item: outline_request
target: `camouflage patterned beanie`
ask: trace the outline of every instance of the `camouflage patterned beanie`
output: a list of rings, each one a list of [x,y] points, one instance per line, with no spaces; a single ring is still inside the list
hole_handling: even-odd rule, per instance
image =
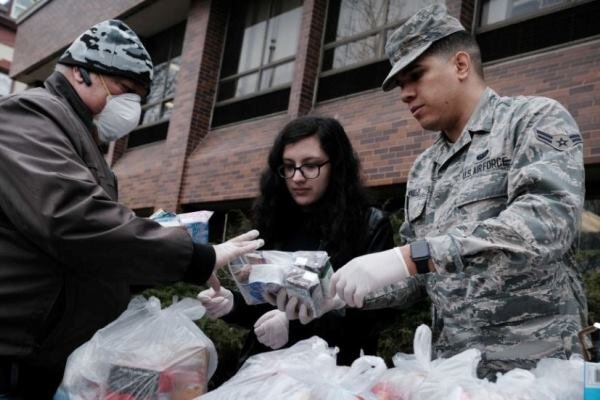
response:
[[[106,20],[91,27],[75,40],[67,49],[58,60],[60,64],[81,66],[90,70],[111,75],[121,76],[134,80],[148,89],[153,77],[153,64],[150,56],[139,38],[126,24],[118,20]]]

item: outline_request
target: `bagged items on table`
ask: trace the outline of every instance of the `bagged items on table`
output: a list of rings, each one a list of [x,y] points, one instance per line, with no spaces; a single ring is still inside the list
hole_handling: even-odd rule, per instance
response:
[[[293,252],[271,251],[258,251],[234,259],[229,265],[230,270],[239,289],[247,304],[258,304],[265,303],[264,292],[275,294],[282,289],[286,290],[290,296],[298,297],[300,301],[306,303],[315,315],[320,315],[320,308],[324,299],[328,294],[329,285],[333,270],[329,261],[329,257],[325,251],[301,251]]]
[[[330,348],[324,340],[315,336],[309,339],[301,341],[289,348],[255,355],[248,359],[237,374],[218,388],[202,396],[200,400],[264,400],[275,399],[298,400],[371,400],[376,398],[369,393],[369,388],[387,370],[384,362],[380,357],[367,356],[359,358],[349,367],[336,367],[335,354],[337,350]]]
[[[213,211],[198,211],[180,214],[176,214],[172,212],[167,212],[161,209],[152,214],[149,218],[166,227],[185,227],[191,237],[193,242],[201,244],[207,244],[208,242],[209,229],[208,222],[213,214]]]
[[[534,370],[529,371],[517,368],[502,374],[498,372],[496,383],[477,377],[476,369],[482,355],[478,349],[469,349],[449,358],[431,359],[431,331],[426,325],[420,325],[416,331],[414,341],[414,355],[410,355],[399,353],[394,356],[393,360],[395,367],[388,370],[370,390],[380,400],[565,400],[581,400],[583,393],[583,362],[580,356],[574,355],[570,360],[554,359],[541,359]]]
[[[197,326],[193,321],[202,317],[204,313],[201,303],[193,299],[185,299],[161,310],[159,300],[153,297],[148,300],[137,296],[130,303],[126,311],[113,322],[97,332],[89,341],[78,348],[69,356],[62,383],[54,399],[85,400],[191,400],[205,392],[208,381],[216,369],[217,356],[213,343]]]

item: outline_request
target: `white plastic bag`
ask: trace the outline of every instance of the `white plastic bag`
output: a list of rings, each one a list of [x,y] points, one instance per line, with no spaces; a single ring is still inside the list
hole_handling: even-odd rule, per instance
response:
[[[68,359],[62,383],[56,397],[80,400],[112,398],[143,399],[192,399],[205,392],[207,382],[215,371],[217,363],[217,355],[212,342],[192,321],[202,317],[205,311],[200,302],[194,299],[185,299],[161,310],[159,300],[153,297],[148,300],[137,296],[130,303],[126,311],[113,322],[97,332],[91,339],[73,352]]]
[[[421,325],[415,333],[414,346],[415,355],[397,354],[393,359],[395,367],[387,371],[371,389],[377,399],[394,400],[576,400],[583,399],[583,361],[580,356],[573,356],[571,360],[549,359],[540,360],[536,368],[530,371],[516,368],[504,374],[499,374],[496,382],[476,378],[476,369],[481,357],[479,350],[469,349],[447,359],[431,360],[431,332],[427,326]]]
[[[312,400],[339,400],[374,399],[375,397],[368,394],[368,390],[387,368],[381,358],[368,356],[357,359],[351,367],[337,367],[335,357],[336,350],[329,348],[324,340],[317,337],[313,337],[297,343],[290,348],[258,354],[248,359],[236,375],[217,389],[201,397],[202,400],[258,400],[275,399]]]
[[[410,355],[399,353],[392,357],[395,367],[387,371],[377,384],[372,387],[371,392],[377,395],[377,399],[402,400],[457,399],[466,400],[470,398],[459,396],[463,392],[460,385],[477,383],[476,367],[480,359],[480,352],[474,349],[468,350],[448,359],[441,359],[431,360],[432,348],[432,337],[431,330],[425,325],[421,325],[416,330],[413,344],[414,348],[414,355]]]

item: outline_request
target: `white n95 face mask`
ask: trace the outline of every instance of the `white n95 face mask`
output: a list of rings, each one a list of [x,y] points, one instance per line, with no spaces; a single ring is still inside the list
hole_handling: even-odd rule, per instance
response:
[[[138,125],[141,113],[141,100],[140,96],[134,93],[125,93],[114,96],[108,96],[106,105],[102,111],[96,116],[95,121],[98,131],[99,138],[102,142],[106,143],[117,140],[128,134]]]

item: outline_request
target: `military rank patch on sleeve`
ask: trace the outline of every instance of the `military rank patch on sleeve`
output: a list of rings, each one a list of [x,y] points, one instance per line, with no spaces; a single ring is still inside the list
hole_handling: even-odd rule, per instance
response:
[[[562,132],[558,132],[554,134],[547,133],[537,128],[536,135],[538,140],[560,151],[570,148],[574,146],[582,143],[582,139],[580,133],[568,135]]]

